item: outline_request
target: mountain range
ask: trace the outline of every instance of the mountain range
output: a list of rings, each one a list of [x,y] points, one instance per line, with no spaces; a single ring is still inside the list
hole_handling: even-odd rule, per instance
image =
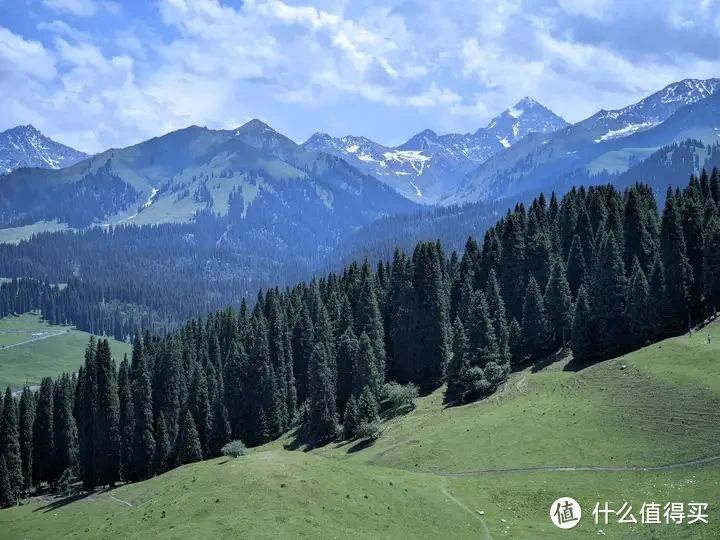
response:
[[[574,184],[615,181],[653,156],[663,147],[690,139],[695,157],[690,173],[710,159],[710,145],[720,140],[720,79],[685,80],[672,84],[634,104],[618,110],[602,110],[573,126],[534,100],[526,97],[474,133],[439,135],[430,129],[417,134],[401,145],[392,148],[359,136],[336,138],[318,132],[300,145],[257,119],[233,130],[215,130],[192,126],[122,149],[111,149],[91,157],[50,140],[31,126],[22,126],[0,133],[0,164],[11,171],[0,176],[0,229],[53,221],[78,229],[90,225],[186,223],[207,212],[233,220],[235,233],[252,230],[279,246],[295,241],[296,234],[286,234],[282,227],[309,227],[328,250],[353,231],[382,216],[419,211],[416,202],[449,205],[480,201],[512,200],[541,191],[562,193]]]
[[[563,190],[570,186],[557,185],[557,180],[573,171],[582,170],[591,175],[603,172],[622,173],[663,146],[691,138],[710,143],[718,142],[720,133],[720,112],[718,106],[720,79],[698,80],[687,79],[670,85],[634,104],[618,110],[601,110],[587,119],[549,134],[531,133],[509,148],[496,154],[464,176],[457,189],[446,192],[440,199],[441,204],[449,204],[512,197],[520,193],[542,190],[553,184],[555,189]]]
[[[395,147],[389,147],[360,136],[351,135],[335,139],[326,133],[316,133],[301,145],[307,149],[325,152],[341,157],[349,163],[371,174],[411,200],[426,204],[436,203],[444,193],[455,190],[462,176],[484,162],[497,152],[510,147],[531,132],[550,133],[566,127],[567,122],[533,99],[526,97],[494,119],[484,128],[477,129],[476,133],[439,135],[432,130],[428,129],[416,134],[403,144]]]
[[[13,127],[0,133],[0,173],[23,167],[35,167],[51,169],[58,169],[72,165],[86,158],[87,154],[56,142],[45,136],[31,125]]]

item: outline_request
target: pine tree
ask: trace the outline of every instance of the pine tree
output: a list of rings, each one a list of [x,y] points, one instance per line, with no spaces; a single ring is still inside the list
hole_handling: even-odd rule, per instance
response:
[[[164,413],[161,411],[159,415],[155,431],[155,446],[153,458],[153,470],[155,474],[161,474],[168,470],[171,451],[171,443],[165,420]]]
[[[146,359],[140,338],[137,334],[133,349],[131,369],[133,373],[132,384],[134,415],[133,413],[134,426],[133,449],[132,455],[133,459],[132,469],[133,480],[144,480],[150,477],[153,469],[153,455],[155,451],[154,426],[151,377],[148,371]]]
[[[202,450],[204,456],[209,453],[209,444],[212,432],[212,412],[209,395],[207,381],[204,370],[200,364],[196,363],[194,369],[195,374],[193,380],[188,400],[188,411],[193,417],[194,424],[199,438]]]
[[[599,250],[599,255],[594,274],[591,308],[594,315],[597,351],[598,356],[603,359],[615,357],[628,349],[627,338],[623,328],[626,306],[627,282],[624,265],[613,233],[607,233],[604,238]]]
[[[78,416],[80,451],[80,476],[85,490],[92,490],[97,483],[98,477],[98,467],[96,459],[96,446],[99,442],[97,436],[97,411],[98,405],[97,366],[96,343],[92,335],[85,350],[85,364],[82,370],[82,376],[79,381],[76,399],[79,403],[78,410]]]
[[[133,452],[134,440],[133,442],[135,424],[134,417],[134,408],[128,362],[126,356],[121,363],[118,372],[119,416],[120,448],[120,460],[121,476],[127,480],[131,480],[134,476],[133,469],[134,463]]]
[[[4,455],[0,454],[0,505],[11,504],[15,501],[13,494],[13,489],[9,477]]]
[[[468,342],[464,328],[459,318],[456,318],[453,324],[453,329],[452,333],[453,337],[452,358],[448,366],[446,375],[447,385],[445,393],[445,402],[452,404],[461,404],[468,389],[466,386],[466,381],[464,376],[469,368],[468,355]]]
[[[494,329],[500,355],[500,361],[504,364],[510,365],[511,355],[509,341],[509,327],[505,307],[498,280],[497,279],[494,270],[491,270],[487,282],[485,291],[486,299],[488,306],[488,314],[493,322]]]
[[[313,441],[320,443],[334,438],[337,433],[338,416],[336,406],[336,392],[332,372],[329,365],[327,349],[322,344],[318,344],[314,347],[310,362],[308,377],[308,420],[309,424],[307,427]]]
[[[181,346],[177,336],[173,336],[160,347],[156,363],[156,374],[154,382],[153,402],[156,416],[163,411],[166,428],[171,450],[176,447],[180,426],[182,371],[182,359]],[[174,455],[167,455],[167,465],[172,466],[176,460]]]
[[[72,382],[66,373],[56,382],[56,391],[54,397],[54,411],[53,415],[54,423],[55,475],[58,479],[67,468],[77,472],[78,464],[79,444],[77,426],[73,414],[72,391]]]
[[[708,225],[704,243],[704,258],[703,262],[704,282],[713,316],[717,314],[717,308],[720,304],[720,218],[715,217]]]
[[[415,297],[410,313],[413,333],[410,345],[414,351],[414,358],[417,364],[414,380],[422,389],[435,388],[441,384],[451,350],[448,297],[441,267],[442,254],[437,252],[437,246],[432,243],[421,242],[416,248],[413,257],[413,286]]]
[[[29,490],[33,483],[33,431],[35,420],[35,399],[30,389],[26,386],[23,390],[20,401],[19,414],[20,427],[19,430],[23,480],[23,494]]]
[[[231,435],[231,428],[229,423],[227,410],[219,396],[215,401],[213,406],[212,425],[212,429],[208,452],[208,458],[218,457],[221,453],[222,447],[230,441]]]
[[[368,386],[375,396],[379,395],[380,389],[383,381],[381,376],[379,363],[375,355],[375,350],[368,335],[363,333],[358,343],[356,357],[353,365],[352,382],[353,395],[359,398],[362,391]]]
[[[201,461],[203,457],[202,447],[192,414],[185,414],[185,419],[183,428],[180,435],[180,444],[179,457],[180,463],[184,465]]]
[[[525,354],[531,358],[537,358],[542,357],[547,350],[548,346],[548,333],[549,331],[547,313],[545,307],[544,301],[537,282],[534,277],[530,277],[528,282],[523,309],[522,332],[522,340]]]
[[[572,297],[576,299],[579,288],[584,283],[588,283],[587,274],[588,276],[586,261],[583,252],[581,241],[579,236],[575,235],[572,240],[567,265],[567,278]]]
[[[41,381],[36,410],[36,417],[34,425],[33,446],[33,482],[37,486],[42,482],[52,483],[56,480],[54,466],[55,461],[53,407],[53,383],[51,378],[46,378]]]
[[[345,408],[343,426],[344,434],[345,438],[349,440],[353,438],[356,432],[358,425],[358,412],[356,399],[354,395],[350,395]]]
[[[357,418],[358,424],[365,423],[379,422],[379,408],[377,399],[372,389],[368,385],[361,393],[357,403]]]
[[[358,297],[358,301],[355,320],[356,324],[356,335],[361,335],[364,331],[369,338],[373,348],[375,358],[379,369],[379,373],[384,377],[386,368],[385,340],[383,323],[375,291],[375,281],[369,265],[365,263],[362,268],[361,279],[361,285]]]
[[[292,353],[294,361],[294,376],[296,381],[297,393],[297,399],[300,404],[307,398],[308,373],[309,363],[315,341],[313,324],[307,304],[303,301],[299,316],[295,324],[292,334]],[[231,417],[231,425],[232,423],[232,412],[228,406]]]
[[[661,251],[665,274],[665,282],[669,301],[668,330],[672,332],[677,332],[688,326],[688,293],[692,272],[687,259],[686,245],[681,224],[680,214],[675,197],[669,189],[665,209],[663,213],[661,227]]]
[[[651,337],[653,328],[653,312],[654,308],[652,302],[649,285],[641,264],[637,258],[633,258],[631,276],[628,285],[628,292],[627,323],[632,337],[630,345],[634,348],[642,347],[645,343],[647,339]]]
[[[97,467],[98,481],[99,485],[108,485],[112,487],[118,481],[120,463],[119,402],[116,367],[111,355],[108,340],[98,340],[96,354],[97,376],[97,408],[96,425],[95,462]]]
[[[506,218],[502,232],[502,256],[499,267],[500,286],[505,298],[506,308],[510,317],[520,317],[522,313],[523,298],[525,293],[524,271],[525,263],[525,232],[521,217],[517,214],[509,214]]]
[[[625,204],[624,217],[625,262],[626,268],[630,268],[634,257],[637,257],[643,271],[649,269],[655,257],[655,243],[650,230],[648,231],[646,211],[642,201],[640,192],[637,187],[633,187],[628,191],[627,200]]]
[[[359,343],[353,331],[352,327],[348,327],[340,337],[338,344],[338,354],[337,358],[338,374],[337,388],[338,410],[340,414],[344,413],[346,404],[353,392],[353,376],[356,370],[356,360],[358,353]]]
[[[19,427],[19,417],[17,403],[12,394],[10,387],[7,387],[4,398],[2,417],[2,441],[3,445],[0,451],[5,461],[8,490],[6,493],[7,501],[14,502],[19,498],[22,491],[23,479]]]
[[[552,336],[552,340],[555,346],[560,344],[565,345],[570,336],[572,325],[572,302],[570,288],[566,276],[566,271],[563,263],[558,260],[553,265],[549,282],[545,291],[544,303],[547,311],[547,315],[549,326]]]
[[[575,304],[571,342],[571,346],[575,360],[590,361],[596,358],[597,354],[596,345],[596,334],[595,323],[584,284],[580,286]]]

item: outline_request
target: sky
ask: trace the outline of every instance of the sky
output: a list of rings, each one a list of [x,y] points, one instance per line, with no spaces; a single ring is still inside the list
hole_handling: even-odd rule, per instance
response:
[[[215,128],[233,128],[257,117],[299,143],[318,131],[336,136],[361,135],[387,145],[400,144],[427,127],[438,132],[474,132],[527,94],[573,123],[601,110],[623,107],[677,80],[720,76],[720,0],[245,0],[0,0],[0,130],[30,123],[55,140],[89,153],[126,146],[193,124]]]

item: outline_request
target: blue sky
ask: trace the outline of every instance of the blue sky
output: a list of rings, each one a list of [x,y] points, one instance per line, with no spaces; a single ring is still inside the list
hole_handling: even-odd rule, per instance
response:
[[[363,135],[385,144],[399,144],[426,127],[441,132],[472,132],[527,94],[570,121],[578,121],[598,110],[622,107],[678,79],[720,77],[720,0],[245,0],[149,0],[145,1],[83,0],[0,0],[0,130],[29,122],[54,139],[89,153],[131,144],[192,124],[231,129],[256,116],[298,142],[321,130],[334,136]]]

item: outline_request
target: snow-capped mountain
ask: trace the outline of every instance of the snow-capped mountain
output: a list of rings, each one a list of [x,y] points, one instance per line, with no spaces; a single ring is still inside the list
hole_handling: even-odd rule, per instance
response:
[[[331,153],[368,172],[414,201],[430,204],[436,202],[441,194],[457,186],[464,174],[481,164],[497,152],[509,147],[529,133],[535,131],[548,133],[567,126],[565,121],[537,102],[526,97],[474,133],[440,135],[428,129],[416,134],[403,144],[395,147],[385,146],[363,137],[351,136],[335,138],[323,133],[316,133],[301,145],[309,150]]]
[[[623,172],[639,159],[649,155],[660,147],[690,138],[709,143],[717,143],[720,130],[720,118],[717,105],[720,101],[720,79],[697,80],[687,79],[669,85],[638,102],[617,110],[601,110],[587,119],[545,136],[528,136],[505,151],[494,155],[465,176],[457,188],[449,191],[439,199],[442,205],[517,196],[522,193],[551,189],[566,189],[558,179],[575,172],[592,175],[603,173],[618,174]]]
[[[87,154],[58,143],[47,137],[31,125],[13,127],[0,133],[0,172],[7,172],[22,167],[37,167],[49,169],[58,169],[72,165],[87,157]]]
[[[513,107],[505,111],[490,122],[487,127],[478,131],[475,135],[479,136],[482,131],[496,138],[506,148],[514,144],[531,132],[542,133],[551,133],[568,126],[567,122],[539,103],[531,98],[525,96]]]
[[[627,136],[651,128],[667,119],[680,108],[703,99],[715,93],[720,87],[720,79],[697,80],[693,79],[686,79],[667,86],[661,90],[636,103],[621,109],[608,111],[603,109],[587,119],[576,124],[596,135],[595,143]]]

